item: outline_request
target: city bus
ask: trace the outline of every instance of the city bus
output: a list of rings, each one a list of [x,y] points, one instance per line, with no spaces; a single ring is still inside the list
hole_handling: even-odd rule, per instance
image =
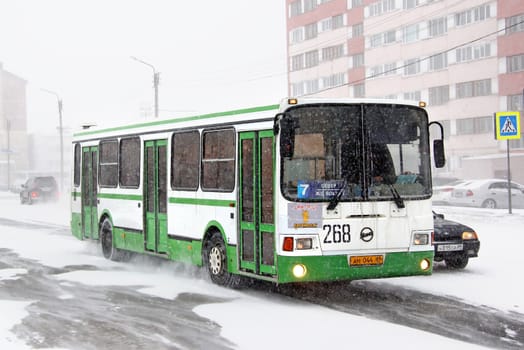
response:
[[[237,286],[247,280],[260,279],[280,283],[350,280],[431,274],[433,262],[431,193],[431,149],[436,168],[444,165],[442,128],[430,147],[430,125],[424,103],[397,102],[392,100],[287,98],[275,105],[169,119],[158,119],[111,127],[87,127],[73,134],[72,209],[71,222],[72,234],[78,238],[99,241],[104,258],[117,261],[126,260],[132,254],[147,254],[204,267],[213,283],[226,286]]]

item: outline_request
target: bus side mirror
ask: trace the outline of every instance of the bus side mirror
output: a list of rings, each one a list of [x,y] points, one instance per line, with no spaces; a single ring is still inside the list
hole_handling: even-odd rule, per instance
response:
[[[444,142],[442,139],[438,139],[433,141],[433,151],[434,155],[433,155],[436,169],[437,168],[441,168],[445,166],[445,157],[444,146]]]
[[[281,157],[285,158],[289,158],[293,157],[294,151],[295,128],[295,124],[293,120],[289,118],[281,118],[280,121],[280,153]]]
[[[440,131],[440,139],[435,139],[433,142],[433,154],[435,165],[436,168],[440,168],[444,167],[445,163],[444,140],[444,129],[441,123],[436,121],[432,122],[428,124],[428,130],[431,125],[435,125],[439,127]]]

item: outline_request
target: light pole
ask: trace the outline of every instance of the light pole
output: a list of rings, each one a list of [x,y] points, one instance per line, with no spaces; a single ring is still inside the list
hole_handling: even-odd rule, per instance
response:
[[[62,114],[62,101],[58,94],[55,92],[46,89],[42,89],[42,91],[55,95],[57,99],[58,104],[59,120],[59,124],[60,146],[60,189],[63,190],[64,166],[64,158],[63,139],[63,135]]]
[[[158,118],[158,95],[159,75],[160,73],[156,71],[155,67],[151,64],[144,61],[133,56],[130,57],[135,60],[152,68],[153,72],[154,93],[154,112],[155,118]]]

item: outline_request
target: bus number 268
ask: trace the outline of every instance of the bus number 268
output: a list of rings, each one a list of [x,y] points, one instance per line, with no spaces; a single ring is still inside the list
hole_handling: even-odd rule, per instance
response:
[[[324,224],[323,229],[325,236],[323,242],[327,244],[338,243],[348,243],[351,241],[350,230],[350,224],[332,224],[334,225]]]

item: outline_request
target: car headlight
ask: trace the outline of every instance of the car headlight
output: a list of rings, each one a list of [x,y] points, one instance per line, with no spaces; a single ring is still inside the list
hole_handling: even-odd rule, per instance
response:
[[[476,232],[472,231],[464,231],[462,234],[462,239],[465,240],[474,240],[478,239]]]

